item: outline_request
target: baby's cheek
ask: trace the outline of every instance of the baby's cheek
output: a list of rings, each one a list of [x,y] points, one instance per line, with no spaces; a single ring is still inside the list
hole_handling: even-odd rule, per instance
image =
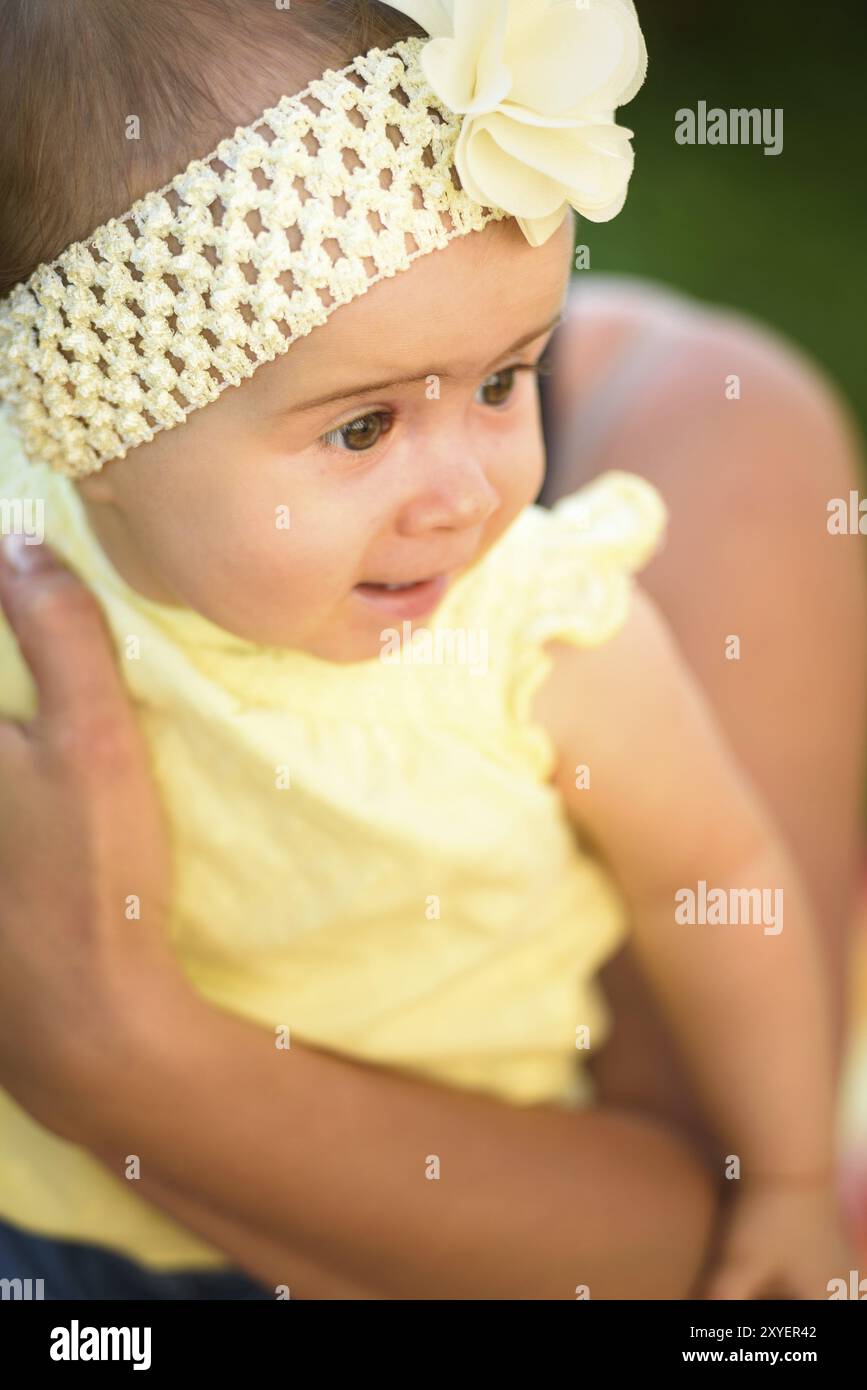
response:
[[[534,402],[526,404],[505,447],[496,455],[492,480],[500,493],[504,509],[511,509],[516,514],[537,496],[544,478],[545,462],[545,449],[538,410]]]
[[[317,630],[352,579],[346,577],[340,553],[331,546],[324,552],[306,542],[302,535],[288,527],[276,527],[256,545],[247,537],[236,537],[234,545],[228,544],[212,567],[207,597],[211,620],[248,639],[267,645],[289,646],[302,644],[307,636]]]
[[[501,505],[492,523],[498,535],[506,529],[525,507],[533,502],[540,491],[544,478],[545,463],[544,448],[532,430],[524,430],[516,444],[496,465],[496,474],[492,480],[499,494]]]
[[[540,491],[545,478],[546,460],[544,448],[540,443],[536,448],[529,452],[521,469],[520,505],[517,510],[532,503]]]

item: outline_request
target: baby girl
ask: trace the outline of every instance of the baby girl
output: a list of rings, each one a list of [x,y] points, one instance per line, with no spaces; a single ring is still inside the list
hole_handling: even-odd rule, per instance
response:
[[[535,504],[545,470],[535,373],[565,304],[577,213],[604,221],[622,207],[632,164],[629,136],[612,115],[641,85],[647,59],[631,0],[417,0],[387,5],[77,4],[78,37],[56,7],[3,2],[26,57],[11,81],[33,84],[36,64],[86,86],[94,53],[106,71],[102,115],[81,132],[76,178],[87,194],[46,247],[21,238],[16,275],[0,304],[1,492],[41,517],[46,540],[85,581],[102,605],[148,745],[173,841],[172,948],[195,989],[222,1008],[296,1041],[510,1104],[582,1110],[599,1104],[585,1060],[604,1044],[611,1022],[595,976],[631,931],[718,1139],[715,1178],[737,1194],[729,1209],[715,1288],[755,1295],[786,1282],[797,1296],[818,1297],[846,1267],[832,1193],[833,1117],[828,1010],[814,928],[797,871],[759,798],[729,751],[661,616],[632,577],[661,542],[666,510],[653,487],[629,473],[607,473],[548,512]],[[226,1257],[0,1095],[0,1216],[33,1233],[113,1250],[157,1269],[221,1267]],[[175,52],[190,53],[200,76],[183,133],[147,126]],[[2,628],[2,715],[26,720],[34,711],[34,686],[8,627]],[[575,1203],[620,1202],[614,1146],[610,1176]],[[131,883],[121,911],[146,927],[147,909]],[[146,152],[119,156],[118,118]],[[135,184],[131,217],[116,189],[121,175]]]

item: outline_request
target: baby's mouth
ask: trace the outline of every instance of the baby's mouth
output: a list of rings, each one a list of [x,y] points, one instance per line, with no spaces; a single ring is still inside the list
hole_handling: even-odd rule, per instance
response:
[[[410,581],[402,583],[385,583],[371,582],[357,586],[360,588],[382,590],[389,592],[405,591],[411,589],[416,588],[431,581],[423,580],[421,581]]]
[[[449,582],[449,576],[445,574],[418,581],[396,582],[368,582],[357,585],[353,591],[367,604],[398,617],[411,618],[433,611],[443,598]]]

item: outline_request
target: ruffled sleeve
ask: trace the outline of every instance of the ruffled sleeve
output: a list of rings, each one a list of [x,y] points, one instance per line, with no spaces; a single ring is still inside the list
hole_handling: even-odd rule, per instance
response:
[[[544,645],[554,639],[589,648],[611,639],[628,618],[635,575],[662,545],[668,513],[659,492],[641,476],[611,470],[549,509],[532,508],[532,522],[520,535],[517,560],[523,579],[513,632],[512,665],[506,698],[519,736],[529,740],[545,768],[553,755],[544,731],[531,723],[530,713],[534,695],[550,671],[551,658]]]

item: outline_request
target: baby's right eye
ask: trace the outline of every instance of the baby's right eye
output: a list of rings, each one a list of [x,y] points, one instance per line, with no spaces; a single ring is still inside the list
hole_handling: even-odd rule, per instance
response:
[[[320,442],[324,447],[335,448],[341,451],[362,452],[373,448],[392,427],[393,417],[385,412],[377,411],[362,416],[322,436]]]

